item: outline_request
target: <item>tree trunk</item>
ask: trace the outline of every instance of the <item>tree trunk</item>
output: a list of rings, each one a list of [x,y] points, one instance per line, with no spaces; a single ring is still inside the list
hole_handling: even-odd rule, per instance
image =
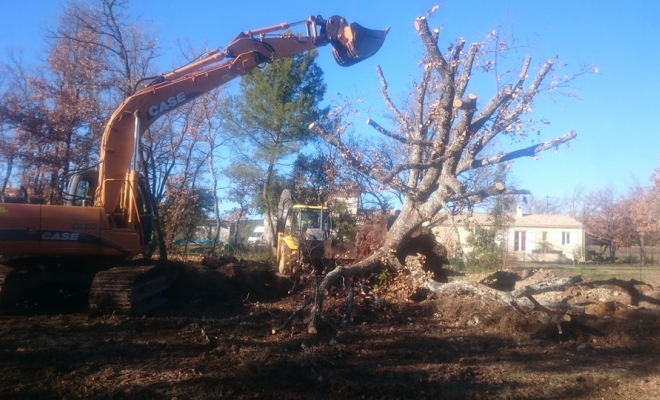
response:
[[[7,160],[6,174],[5,175],[3,181],[2,188],[0,194],[2,196],[4,196],[8,185],[8,182],[11,176],[13,168],[13,155],[10,155]]]
[[[273,211],[271,208],[271,202],[269,196],[269,190],[274,170],[274,160],[270,159],[264,179],[264,184],[262,190],[262,195],[265,206],[264,215],[264,231],[263,238],[265,242],[269,244],[274,255],[276,255],[277,249],[277,234],[275,231],[272,219]]]
[[[415,230],[420,227],[424,219],[410,201],[405,201],[400,214],[388,231],[384,244],[375,252],[365,259],[357,263],[350,266],[338,266],[327,274],[320,283],[316,292],[316,299],[308,329],[309,333],[315,333],[323,311],[324,295],[326,291],[343,279],[347,280],[352,276],[368,274],[384,264],[397,270],[402,268],[396,257],[396,253],[402,248]]]
[[[146,190],[144,194],[144,201],[150,201],[154,219],[154,230],[155,240],[151,240],[145,252],[144,257],[150,260],[158,246],[160,259],[163,261],[167,261],[168,257],[165,239],[161,223],[158,205],[154,195],[151,191],[151,186],[147,184],[145,186]]]
[[[221,227],[221,222],[219,204],[220,200],[217,193],[218,181],[213,162],[213,152],[211,151],[208,157],[208,162],[209,172],[211,177],[212,189],[214,215],[215,223],[215,232],[213,238],[212,245],[212,249],[215,251],[216,246],[219,244],[219,240]]]
[[[238,219],[234,224],[234,232],[232,240],[233,244],[233,245],[237,245],[239,242],[240,237],[239,233],[240,227],[240,219]]]

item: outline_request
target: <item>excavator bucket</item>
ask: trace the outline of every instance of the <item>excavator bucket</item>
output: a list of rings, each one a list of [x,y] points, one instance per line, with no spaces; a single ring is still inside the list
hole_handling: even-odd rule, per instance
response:
[[[389,27],[383,30],[374,30],[363,27],[356,23],[348,24],[344,18],[338,17],[333,17],[328,20],[328,31],[330,35],[333,49],[332,53],[337,63],[342,66],[350,66],[368,58],[374,55],[381,47],[389,31]]]

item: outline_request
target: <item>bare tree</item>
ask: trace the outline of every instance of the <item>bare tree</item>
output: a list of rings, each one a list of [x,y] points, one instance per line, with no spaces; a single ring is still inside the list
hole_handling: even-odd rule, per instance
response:
[[[658,201],[658,196],[660,196],[660,168],[657,168],[653,173],[650,179],[652,185],[647,187],[637,184],[631,188],[627,196],[619,201],[619,212],[623,218],[621,226],[617,231],[617,240],[623,245],[628,245],[637,244],[639,248],[641,266],[645,265],[646,258],[645,251],[645,246],[653,246],[658,244],[658,240],[660,236],[660,205]]]
[[[563,198],[559,198],[547,196],[542,197],[532,197],[528,200],[531,213],[540,214],[558,214],[562,213],[565,201]]]
[[[565,212],[577,219],[584,205],[585,189],[583,186],[579,185],[572,189],[574,190],[571,193],[566,195],[564,200],[564,204]]]
[[[90,43],[95,36],[74,26],[62,26],[61,30],[78,41],[58,39],[52,41],[46,62],[46,69],[40,72],[29,71],[16,54],[12,55],[10,61],[6,66],[9,88],[0,108],[0,116],[12,134],[12,142],[19,151],[13,153],[22,164],[20,181],[38,195],[49,195],[51,201],[58,201],[54,195],[64,176],[73,168],[91,163],[94,158],[94,139],[100,136],[102,115],[100,95],[107,88],[102,81],[101,51]]]
[[[0,115],[0,161],[2,176],[0,190],[0,196],[5,196],[13,171],[15,159],[18,155],[19,146],[11,124],[6,118]],[[6,89],[4,83],[6,75],[3,67],[3,71],[0,72],[3,77],[1,82],[0,80],[0,87],[3,91],[0,95],[0,103],[5,103],[7,94],[4,90]]]
[[[168,221],[169,233],[165,232],[159,223],[156,227],[157,242],[153,242],[148,254],[154,251],[156,244],[160,251],[160,257],[165,259],[168,237],[170,244],[173,239],[177,216],[173,215],[168,218],[161,214],[159,206],[166,196],[167,190],[174,189],[181,200],[185,201],[187,194],[192,193],[196,181],[206,160],[207,153],[199,154],[200,149],[203,145],[202,133],[198,131],[201,124],[200,117],[194,110],[200,105],[195,101],[165,115],[147,130],[143,136],[140,154],[143,173],[148,183],[149,194],[152,198],[155,216],[158,221]]]
[[[240,231],[242,219],[249,214],[249,212],[255,208],[255,194],[260,192],[262,183],[259,174],[255,174],[255,170],[250,166],[240,162],[234,163],[223,171],[225,175],[229,180],[229,184],[225,192],[224,198],[232,203],[237,204],[237,206],[231,209],[229,214],[231,219],[235,224],[234,236],[232,239],[235,245],[240,242]]]
[[[414,24],[427,54],[421,60],[421,78],[414,86],[412,111],[402,111],[392,99],[386,78],[380,66],[376,70],[381,83],[382,97],[395,122],[394,128],[388,128],[369,118],[367,124],[386,139],[398,144],[405,157],[392,166],[382,161],[387,159],[376,149],[366,152],[349,147],[343,140],[344,131],[338,116],[333,127],[312,124],[311,129],[326,141],[336,147],[346,162],[361,174],[399,193],[403,199],[400,215],[389,230],[383,246],[369,257],[351,266],[339,266],[327,274],[321,283],[309,328],[314,333],[322,311],[324,291],[342,278],[371,271],[383,262],[396,269],[403,268],[394,255],[404,247],[413,233],[424,224],[434,220],[441,211],[452,224],[454,212],[470,208],[489,197],[498,194],[520,194],[529,192],[505,186],[503,182],[495,182],[489,186],[467,187],[464,177],[472,171],[524,157],[533,157],[549,149],[554,149],[576,137],[576,132],[572,131],[544,142],[497,154],[487,154],[488,146],[500,136],[521,140],[531,131],[537,132],[534,122],[529,116],[535,96],[545,91],[556,90],[567,84],[566,80],[549,79],[556,67],[552,59],[534,66],[531,57],[526,57],[513,76],[496,75],[497,92],[478,107],[478,96],[467,89],[476,71],[493,72],[493,58],[505,48],[500,37],[492,48],[483,43],[473,43],[466,48],[464,39],[457,39],[444,54],[438,46],[439,30],[430,30],[427,17],[418,17]]]
[[[117,103],[134,93],[137,83],[144,78],[149,76],[152,63],[160,50],[154,31],[141,26],[136,20],[131,20],[127,14],[127,10],[130,0],[97,0],[92,3],[73,1],[69,2],[61,18],[60,29],[48,33],[51,38],[93,45],[103,50],[106,79],[114,85],[118,93]],[[81,30],[89,34],[89,38],[82,38],[71,34],[66,27],[76,26]]]
[[[615,255],[616,247],[613,243],[622,236],[621,232],[625,227],[625,215],[621,213],[621,200],[617,195],[611,184],[602,189],[593,191],[586,196],[582,213],[580,219],[587,231],[606,239],[612,243],[610,247],[610,262],[615,262]]]
[[[134,93],[140,83],[151,81],[154,77],[152,72],[152,64],[160,49],[153,29],[149,29],[130,17],[127,12],[129,0],[96,0],[91,3],[72,0],[67,5],[60,19],[59,29],[49,32],[49,37],[54,40],[93,47],[98,50],[99,55],[96,59],[103,71],[102,77],[98,82],[110,86],[105,96],[106,102],[102,120],[105,122],[109,113],[126,98]],[[155,230],[162,260],[167,258],[157,205],[158,190],[152,185],[148,185],[146,195],[151,199],[156,221]],[[141,154],[143,169],[142,173],[148,178],[154,174],[155,168],[148,163],[158,158],[158,150],[142,145],[143,154]],[[167,137],[177,128],[170,127],[162,131]],[[147,142],[162,142],[154,139],[155,127],[151,128],[152,137]],[[81,35],[71,35],[71,27],[75,27],[75,32],[81,32]],[[160,185],[164,188],[167,175],[166,173]],[[175,138],[169,143],[177,143]],[[162,141],[168,142],[167,138]]]
[[[219,149],[227,145],[230,139],[221,128],[222,121],[221,110],[225,105],[226,99],[221,98],[220,94],[223,88],[219,88],[204,96],[200,101],[198,108],[200,115],[202,140],[206,145],[206,159],[211,185],[211,192],[213,199],[213,213],[215,220],[215,228],[213,240],[213,249],[219,243],[219,239],[221,227],[221,222],[220,203],[223,199],[219,194],[219,168],[220,160]],[[247,210],[242,201],[240,210]],[[238,221],[235,233],[238,234]]]

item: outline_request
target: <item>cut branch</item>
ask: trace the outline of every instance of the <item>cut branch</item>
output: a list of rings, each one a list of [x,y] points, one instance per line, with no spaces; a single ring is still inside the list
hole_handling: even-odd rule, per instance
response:
[[[284,321],[281,325],[277,327],[272,329],[272,334],[275,334],[281,331],[290,325],[293,320],[301,315],[304,310],[309,306],[314,299],[314,297],[310,296],[303,302],[301,306]]]
[[[437,45],[437,35],[433,35],[428,25],[428,20],[424,17],[418,17],[415,21],[415,28],[419,34],[433,64],[442,77],[447,81],[451,79],[450,73],[447,62],[442,55],[442,54]]]
[[[456,195],[449,198],[448,201],[453,202],[466,199],[477,198],[483,200],[487,198],[492,196],[504,194],[511,195],[528,195],[532,193],[528,190],[522,189],[505,189],[501,183],[502,182],[496,182],[495,185],[482,189]]]
[[[451,62],[450,66],[452,75],[455,75],[458,67],[460,63],[460,59],[462,54],[465,43],[465,40],[461,37],[453,47],[452,52]]]
[[[381,248],[365,259],[358,262],[350,266],[345,266],[339,265],[334,269],[327,273],[318,287],[316,294],[315,305],[312,311],[312,315],[308,327],[308,332],[312,332],[316,330],[323,311],[325,292],[342,279],[348,280],[350,276],[369,273],[377,267],[385,256],[385,252]]]
[[[418,88],[417,97],[417,102],[418,108],[416,120],[417,125],[422,127],[420,130],[420,138],[426,137],[427,132],[429,124],[429,121],[425,121],[425,116],[424,116],[426,108],[426,97],[432,74],[431,75],[432,69],[427,64],[424,69],[423,75]]]
[[[578,135],[574,130],[564,135],[556,138],[547,142],[538,144],[527,148],[521,149],[508,153],[483,159],[474,160],[470,165],[469,169],[473,169],[489,165],[496,164],[524,157],[534,156],[551,148],[556,147],[573,139]]]
[[[407,193],[410,192],[409,188],[395,178],[396,173],[383,174],[376,168],[372,168],[366,165],[354,156],[350,150],[341,140],[341,139],[327,132],[317,124],[313,123],[309,125],[309,129],[323,139],[323,140],[332,145],[338,150],[342,158],[347,161],[352,169],[385,185],[393,186],[397,190],[403,193]]]
[[[346,326],[352,322],[352,310],[353,310],[355,290],[352,286],[349,286],[344,317],[343,317],[341,325]]]
[[[434,141],[425,140],[409,139],[391,132],[383,127],[379,124],[370,118],[367,118],[366,124],[373,128],[383,135],[404,144],[422,146],[427,146],[431,147],[434,145]]]
[[[477,96],[476,94],[470,93],[463,99],[455,99],[453,104],[454,108],[460,109],[463,110],[472,110],[476,108],[476,104]]]
[[[476,118],[472,128],[476,131],[482,128],[488,120],[492,118],[498,110],[507,110],[509,106],[522,89],[525,80],[526,80],[531,62],[531,57],[526,57],[523,63],[520,74],[515,86],[506,88],[500,91],[496,96],[491,99],[483,110]],[[535,79],[536,86],[533,90],[535,91],[548,72],[543,69]],[[489,142],[483,140],[477,147],[476,154]],[[532,96],[527,98],[525,105],[534,97]],[[497,125],[507,126],[507,123],[501,123]],[[500,130],[494,128],[493,131],[497,132]],[[532,87],[535,87],[533,82]]]
[[[376,68],[379,79],[381,83],[382,92],[382,96],[386,104],[395,116],[396,120],[401,126],[405,128],[406,132],[413,133],[412,127],[408,123],[404,115],[400,112],[391,99],[389,95],[389,88],[386,80],[383,74],[381,67],[377,64]]]
[[[531,294],[562,290],[582,280],[580,275],[527,286],[519,291],[512,294],[494,289],[484,285],[462,280],[443,284],[428,278],[422,269],[419,257],[409,256],[406,260],[406,265],[409,269],[414,279],[426,289],[438,295],[453,293],[470,293],[488,299],[496,301],[511,308],[520,313],[523,307],[544,312],[549,316],[548,322],[556,323],[561,334],[560,322],[571,318],[564,315],[569,311],[579,314],[584,313],[584,307],[571,305],[565,302],[556,303],[542,302],[535,299]]]
[[[472,43],[469,49],[463,64],[463,69],[462,74],[457,83],[456,96],[459,98],[463,97],[470,79],[473,66],[479,46],[477,43]]]

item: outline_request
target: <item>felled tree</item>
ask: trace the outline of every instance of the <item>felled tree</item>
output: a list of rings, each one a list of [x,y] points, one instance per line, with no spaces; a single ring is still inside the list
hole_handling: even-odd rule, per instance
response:
[[[572,131],[548,141],[497,154],[489,153],[489,146],[500,136],[509,136],[513,141],[524,138],[535,122],[528,117],[535,96],[542,92],[561,88],[572,78],[588,71],[584,70],[562,80],[550,79],[556,62],[548,60],[535,67],[530,56],[524,58],[516,73],[507,81],[505,76],[497,73],[495,56],[506,49],[506,43],[500,40],[490,43],[477,43],[467,46],[463,39],[457,39],[444,54],[438,46],[439,30],[430,30],[427,17],[418,17],[414,24],[427,54],[421,59],[422,75],[411,96],[414,104],[403,111],[390,97],[387,81],[379,65],[377,73],[381,83],[383,101],[391,113],[395,128],[388,129],[372,119],[367,119],[367,124],[388,140],[400,144],[402,157],[393,164],[391,155],[380,154],[378,149],[358,150],[346,144],[342,135],[344,128],[339,121],[333,126],[314,124],[309,127],[327,142],[336,147],[345,161],[354,169],[370,179],[399,193],[403,199],[400,215],[389,230],[383,246],[369,257],[351,266],[340,266],[328,273],[320,284],[319,294],[310,324],[310,332],[314,332],[322,311],[324,291],[341,279],[351,275],[368,273],[383,263],[397,269],[403,268],[394,255],[403,248],[412,234],[426,222],[436,220],[440,214],[452,224],[455,211],[472,207],[492,195],[528,193],[527,191],[505,187],[504,183],[491,180],[489,185],[473,186],[464,178],[473,172],[523,157],[533,157],[546,150],[556,148],[576,137],[576,132]],[[468,90],[471,79],[479,68],[496,74],[497,90],[493,97],[481,103],[477,95]]]

